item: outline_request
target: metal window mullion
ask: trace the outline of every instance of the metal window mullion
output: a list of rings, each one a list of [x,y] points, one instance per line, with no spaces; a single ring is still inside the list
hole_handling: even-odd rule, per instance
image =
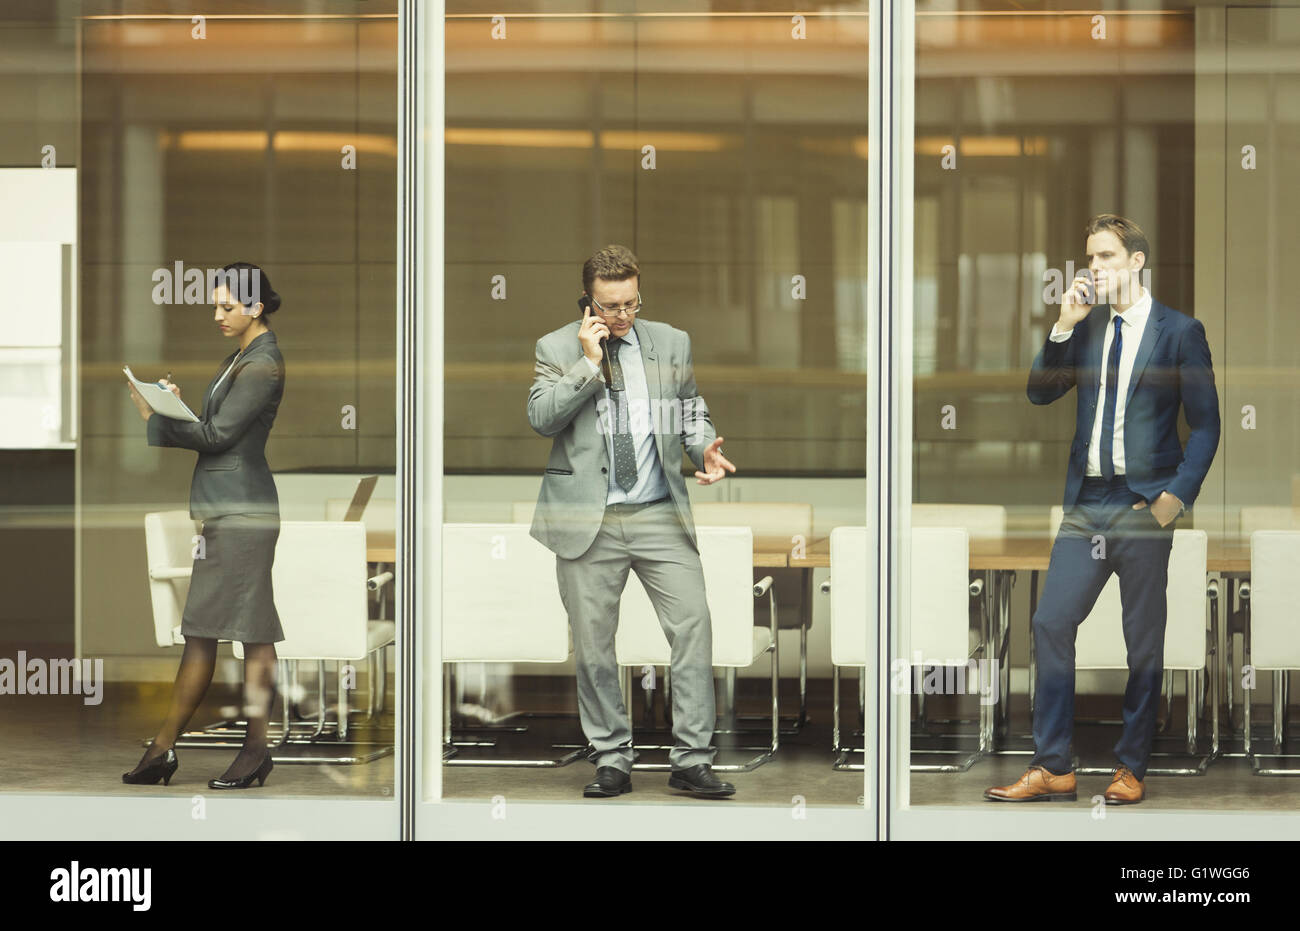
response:
[[[900,632],[909,607],[906,586],[908,575],[911,484],[910,474],[912,334],[912,175],[914,76],[914,0],[871,1],[870,14],[869,190],[875,194],[874,205],[869,204],[868,255],[868,357],[876,359],[875,377],[868,382],[868,416],[875,420],[875,430],[868,429],[868,462],[876,467],[868,470],[868,526],[875,526],[878,632],[876,644],[877,754],[875,797],[878,839],[888,839],[893,811],[905,799],[908,788],[906,741],[906,702],[892,702],[888,686],[891,659],[900,654]]]

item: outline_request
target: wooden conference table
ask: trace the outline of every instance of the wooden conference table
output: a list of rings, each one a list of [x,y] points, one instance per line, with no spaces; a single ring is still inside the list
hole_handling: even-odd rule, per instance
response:
[[[1001,678],[995,715],[995,739],[1007,733],[1009,725],[1010,663],[1010,590],[1017,572],[1030,572],[1030,616],[1036,608],[1040,572],[1045,572],[1049,567],[1052,539],[1043,533],[990,539],[977,539],[971,541],[969,567],[972,572],[985,572],[987,579],[983,597],[987,598],[985,615],[990,621],[988,635]],[[811,570],[830,567],[830,536],[813,538],[797,545],[794,535],[776,536],[765,535],[754,537],[753,564],[755,568],[788,568],[805,570],[802,588],[811,591]],[[1221,603],[1231,607],[1236,586],[1250,574],[1250,548],[1248,542],[1211,537],[1208,546],[1207,572],[1224,575],[1228,589]],[[395,531],[372,530],[367,533],[367,560],[373,564],[394,565],[396,561]],[[1218,610],[1213,610],[1210,616],[1214,644],[1218,642]],[[1212,675],[1218,678],[1217,661]],[[811,612],[811,604],[804,603],[805,610]],[[1217,726],[1213,742],[1218,743]]]
[[[396,552],[395,531],[389,530],[367,529],[366,538],[367,562],[393,565],[396,561]]]
[[[986,574],[984,615],[989,621],[988,637],[993,654],[997,659],[1001,679],[995,716],[995,738],[1009,734],[1010,656],[1010,591],[1017,572],[1030,572],[1030,617],[1036,608],[1040,572],[1048,570],[1053,540],[1047,534],[1036,534],[972,540],[970,548],[969,570]],[[756,537],[754,545],[754,567],[785,567],[809,570],[805,577],[805,585],[809,583],[812,568],[830,568],[829,536],[813,539],[797,551],[790,537]],[[1222,575],[1228,588],[1219,603],[1229,609],[1234,602],[1236,586],[1250,575],[1250,547],[1248,542],[1211,536],[1207,550],[1207,572]],[[1217,754],[1219,741],[1217,706],[1219,604],[1211,610],[1212,642],[1215,646],[1211,673],[1216,704],[1213,720],[1213,752]]]
[[[1045,571],[1048,567],[1052,540],[1043,536],[1026,536],[972,541],[970,555],[971,571]],[[760,536],[754,539],[754,568],[830,568],[829,536],[817,538],[807,542],[797,553],[791,537]],[[1209,546],[1208,571],[1226,574],[1250,574],[1249,543],[1215,541],[1212,537]],[[376,563],[396,563],[395,531],[371,530],[367,534],[367,560]]]
[[[998,748],[998,739],[1009,734],[1010,653],[1010,591],[1017,571],[1030,572],[1030,618],[1036,609],[1040,573],[1049,568],[1053,539],[1043,533],[990,539],[972,540],[970,548],[970,570],[986,572],[987,617],[991,620],[990,637],[1000,676],[998,700],[995,710],[994,751]],[[1237,585],[1250,574],[1250,547],[1248,542],[1210,536],[1207,549],[1207,573],[1221,574],[1227,584],[1226,596],[1218,603],[1230,610]],[[1211,642],[1214,646],[1210,672],[1212,700],[1212,756],[1219,753],[1218,687],[1220,674],[1218,657],[1219,605],[1212,604],[1210,615]]]
[[[797,548],[792,537],[761,536],[754,539],[753,567],[758,568],[783,568],[787,567],[809,569],[830,567],[829,537],[814,539]],[[368,530],[366,540],[367,561],[371,563],[396,564],[395,531]]]

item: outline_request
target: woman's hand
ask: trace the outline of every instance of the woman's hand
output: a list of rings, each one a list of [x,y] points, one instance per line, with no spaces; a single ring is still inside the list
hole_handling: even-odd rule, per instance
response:
[[[128,383],[128,390],[132,399],[141,415],[143,420],[148,421],[154,412],[148,403],[140,393],[134,384]]]
[[[180,400],[181,395],[181,390],[178,385],[172,383],[166,379],[162,379],[158,382],[161,386],[170,391]]]

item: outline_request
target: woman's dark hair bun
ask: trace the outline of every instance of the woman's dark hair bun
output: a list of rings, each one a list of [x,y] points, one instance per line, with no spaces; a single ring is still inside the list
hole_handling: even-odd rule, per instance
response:
[[[247,307],[259,301],[263,304],[263,317],[278,311],[282,301],[280,295],[274,290],[266,273],[258,266],[245,262],[233,262],[220,269],[224,273],[233,273],[231,291]]]

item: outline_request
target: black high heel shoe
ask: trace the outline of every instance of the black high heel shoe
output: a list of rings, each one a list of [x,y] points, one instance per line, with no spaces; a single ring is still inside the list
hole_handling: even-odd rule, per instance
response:
[[[257,781],[259,787],[263,786],[266,778],[274,767],[269,750],[263,761],[256,770],[243,777],[233,780],[227,780],[219,778],[209,780],[208,785],[210,789],[245,789],[250,787],[253,781]]]
[[[178,768],[178,759],[174,748],[168,748],[163,754],[153,760],[145,767],[137,772],[130,772],[122,774],[122,781],[127,784],[136,784],[151,785],[155,784],[161,779],[164,785],[168,785],[171,778]]]

